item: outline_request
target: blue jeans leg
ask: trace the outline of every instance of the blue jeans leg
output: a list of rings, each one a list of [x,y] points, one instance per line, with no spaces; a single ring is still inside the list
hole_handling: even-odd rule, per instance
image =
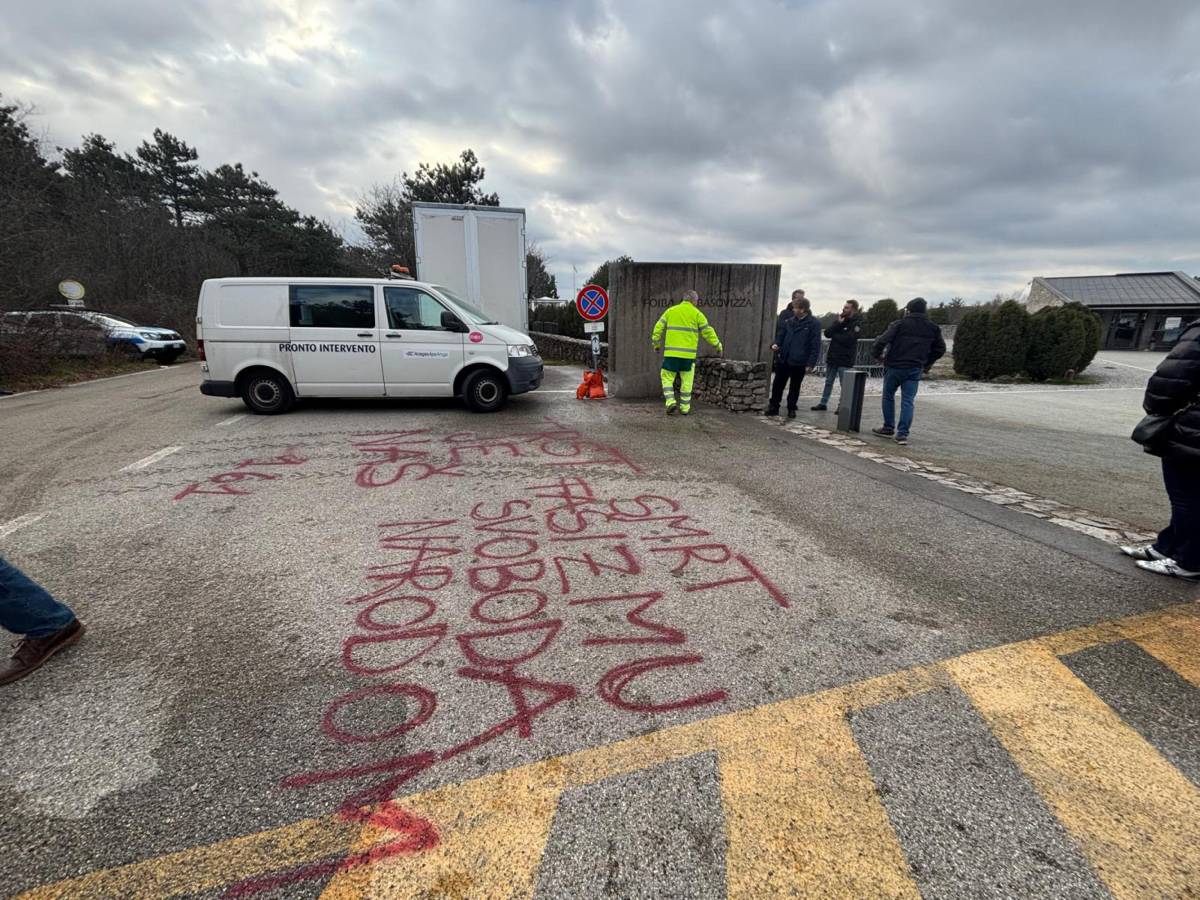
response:
[[[828,366],[823,390],[820,401],[820,405],[827,405],[832,393],[833,386],[844,370],[844,367],[838,367]]]
[[[882,392],[882,409],[884,428],[895,429],[895,393],[900,384],[898,373],[901,370],[885,367]]]
[[[922,370],[918,369],[908,370],[904,380],[900,384],[901,396],[901,410],[900,419],[897,429],[897,436],[908,436],[914,415],[915,399],[918,391]],[[907,370],[899,370],[903,373]]]
[[[51,635],[70,624],[75,617],[71,609],[53,598],[47,591],[16,568],[0,557],[0,627],[19,635],[34,638],[43,638]]]

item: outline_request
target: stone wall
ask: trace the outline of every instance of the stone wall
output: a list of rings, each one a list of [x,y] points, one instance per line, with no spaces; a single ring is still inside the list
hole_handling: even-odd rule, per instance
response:
[[[592,364],[591,340],[583,340],[539,332],[529,332],[544,359],[558,360],[576,363],[590,368]],[[606,371],[608,367],[608,343],[600,342],[600,364]]]
[[[766,408],[769,392],[770,366],[764,362],[753,362],[715,358],[698,359],[693,390],[693,398],[737,412],[760,412]]]

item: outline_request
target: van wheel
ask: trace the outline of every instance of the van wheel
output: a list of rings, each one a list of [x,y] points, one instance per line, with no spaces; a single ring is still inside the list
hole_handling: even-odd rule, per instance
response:
[[[481,369],[468,376],[463,386],[463,397],[469,409],[474,412],[484,413],[497,411],[505,405],[507,398],[507,386],[502,374],[486,369]]]
[[[257,372],[245,379],[242,388],[242,398],[249,409],[256,414],[267,415],[281,414],[289,410],[295,402],[294,394],[286,379],[277,374],[268,372]]]

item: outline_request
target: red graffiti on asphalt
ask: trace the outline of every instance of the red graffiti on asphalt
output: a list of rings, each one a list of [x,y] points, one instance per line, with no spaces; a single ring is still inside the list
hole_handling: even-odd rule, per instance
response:
[[[226,494],[227,495],[242,496],[250,494],[249,486],[257,482],[276,480],[279,476],[273,473],[253,470],[286,466],[298,466],[308,462],[307,458],[300,455],[296,448],[290,448],[283,453],[268,459],[246,459],[235,464],[231,470],[214,475],[203,481],[190,484],[174,496],[175,502],[190,496]]]
[[[739,602],[786,609],[790,600],[746,556],[718,540],[673,497],[651,492],[629,497],[603,497],[588,480],[563,472],[529,485],[509,497],[479,502],[456,518],[400,519],[380,523],[361,589],[343,601],[354,625],[341,644],[341,666],[359,682],[327,704],[318,722],[334,747],[358,748],[344,764],[293,774],[281,783],[295,789],[339,783],[347,787],[338,812],[344,819],[383,828],[390,838],[368,852],[236,886],[240,895],[321,877],[437,845],[437,827],[405,810],[397,799],[420,775],[434,775],[449,761],[499,741],[522,742],[558,731],[570,704],[593,701],[620,714],[642,718],[721,704],[730,694],[705,664],[705,653],[687,630],[697,603]],[[458,467],[474,456],[516,457],[525,452],[527,435],[486,441],[456,434],[451,458],[393,458],[392,450],[359,467],[358,483],[374,486],[422,476],[404,466]],[[370,450],[430,447],[425,432],[399,432],[371,437]],[[542,444],[575,439],[539,432]],[[590,587],[602,577],[606,590]],[[452,703],[460,715],[446,715]]]
[[[546,418],[544,427],[502,436],[482,436],[472,431],[457,432],[447,435],[438,435],[426,429],[352,435],[352,447],[361,456],[355,479],[357,486],[365,488],[386,487],[404,481],[424,481],[437,478],[463,478],[473,464],[493,458],[534,460],[556,466],[610,466],[640,474],[641,469],[618,448],[599,443],[588,438],[578,430]]]

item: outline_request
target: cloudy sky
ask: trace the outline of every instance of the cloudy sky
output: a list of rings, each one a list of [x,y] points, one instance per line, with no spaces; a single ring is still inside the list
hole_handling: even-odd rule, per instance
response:
[[[54,144],[74,144],[83,133],[99,132],[130,152],[157,125],[196,145],[206,166],[237,160],[259,171],[295,207],[326,218],[354,238],[353,203],[366,187],[425,161],[450,161],[471,146],[487,168],[485,186],[528,213],[529,233],[547,253],[563,294],[607,257],[626,253],[639,260],[757,261],[783,264],[783,289],[804,285],[820,311],[851,297],[986,298],[1020,289],[1032,276],[1168,269],[1200,273],[1200,7],[1196,0],[907,0],[794,0],[790,2],[543,0],[409,3],[398,0],[95,0],[10,3],[0,23],[0,93],[37,106],[36,124]]]

